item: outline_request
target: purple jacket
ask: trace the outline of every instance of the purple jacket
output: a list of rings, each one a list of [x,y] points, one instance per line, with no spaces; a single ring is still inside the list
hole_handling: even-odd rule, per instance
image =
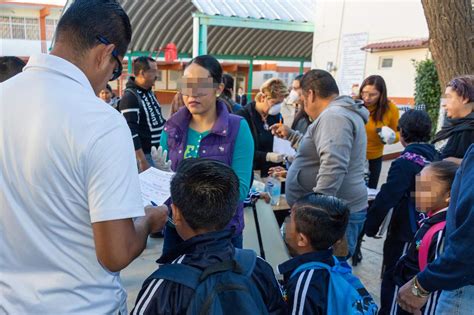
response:
[[[224,103],[217,101],[217,120],[209,134],[201,140],[199,150],[199,157],[202,158],[217,160],[231,166],[233,157],[234,146],[239,130],[242,117],[235,115],[229,113]],[[183,107],[170,118],[165,124],[164,129],[168,135],[168,139],[167,143],[169,152],[169,158],[172,162],[171,170],[176,171],[178,165],[183,160],[187,142],[187,135],[190,121],[192,116],[187,108]],[[243,208],[243,202],[239,202],[236,212],[229,224],[226,228],[235,228],[235,235],[241,234],[244,227]]]

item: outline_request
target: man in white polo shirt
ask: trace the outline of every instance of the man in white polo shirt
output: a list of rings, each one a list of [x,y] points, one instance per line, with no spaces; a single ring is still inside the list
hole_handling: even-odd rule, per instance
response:
[[[0,84],[0,314],[126,314],[126,294],[121,285],[118,271],[124,268],[144,250],[149,233],[161,230],[166,221],[167,207],[152,207],[143,209],[132,140],[128,126],[122,116],[96,96],[111,77],[115,80],[121,73],[121,62],[131,38],[131,27],[127,15],[115,0],[75,0],[58,23],[55,45],[50,55],[32,56],[22,73]]]

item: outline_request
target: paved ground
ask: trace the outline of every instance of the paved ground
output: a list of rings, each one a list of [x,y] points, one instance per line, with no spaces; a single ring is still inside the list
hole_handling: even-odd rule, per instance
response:
[[[128,293],[128,305],[130,311],[135,303],[136,297],[141,287],[142,283],[157,267],[155,260],[161,255],[162,239],[149,239],[147,248],[140,257],[136,259],[133,263],[122,272],[122,281]],[[362,248],[363,260],[358,266],[354,268],[354,273],[358,275],[361,280],[378,303],[380,299],[379,293],[380,283],[380,272],[382,260],[382,253],[383,239],[376,239],[366,238],[363,243]],[[383,162],[383,167],[380,182],[385,182],[389,166],[391,162]]]

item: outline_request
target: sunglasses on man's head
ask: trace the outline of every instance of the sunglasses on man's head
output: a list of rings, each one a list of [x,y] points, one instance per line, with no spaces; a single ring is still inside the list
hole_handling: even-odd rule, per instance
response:
[[[118,65],[114,70],[112,76],[112,78],[108,81],[113,81],[119,78],[122,73],[123,69],[122,63],[121,62],[118,57],[119,55],[117,50],[115,48],[112,52],[112,57],[114,58]],[[105,37],[98,35],[100,36],[96,36],[97,40],[101,43],[105,45],[109,45],[111,44]]]

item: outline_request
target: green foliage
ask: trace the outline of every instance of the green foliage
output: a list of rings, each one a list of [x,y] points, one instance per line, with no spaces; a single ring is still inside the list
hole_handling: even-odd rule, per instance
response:
[[[438,118],[441,94],[440,85],[436,68],[433,60],[428,59],[423,61],[413,62],[416,69],[415,88],[415,104],[417,105],[424,104],[433,124],[432,135],[435,132]]]

